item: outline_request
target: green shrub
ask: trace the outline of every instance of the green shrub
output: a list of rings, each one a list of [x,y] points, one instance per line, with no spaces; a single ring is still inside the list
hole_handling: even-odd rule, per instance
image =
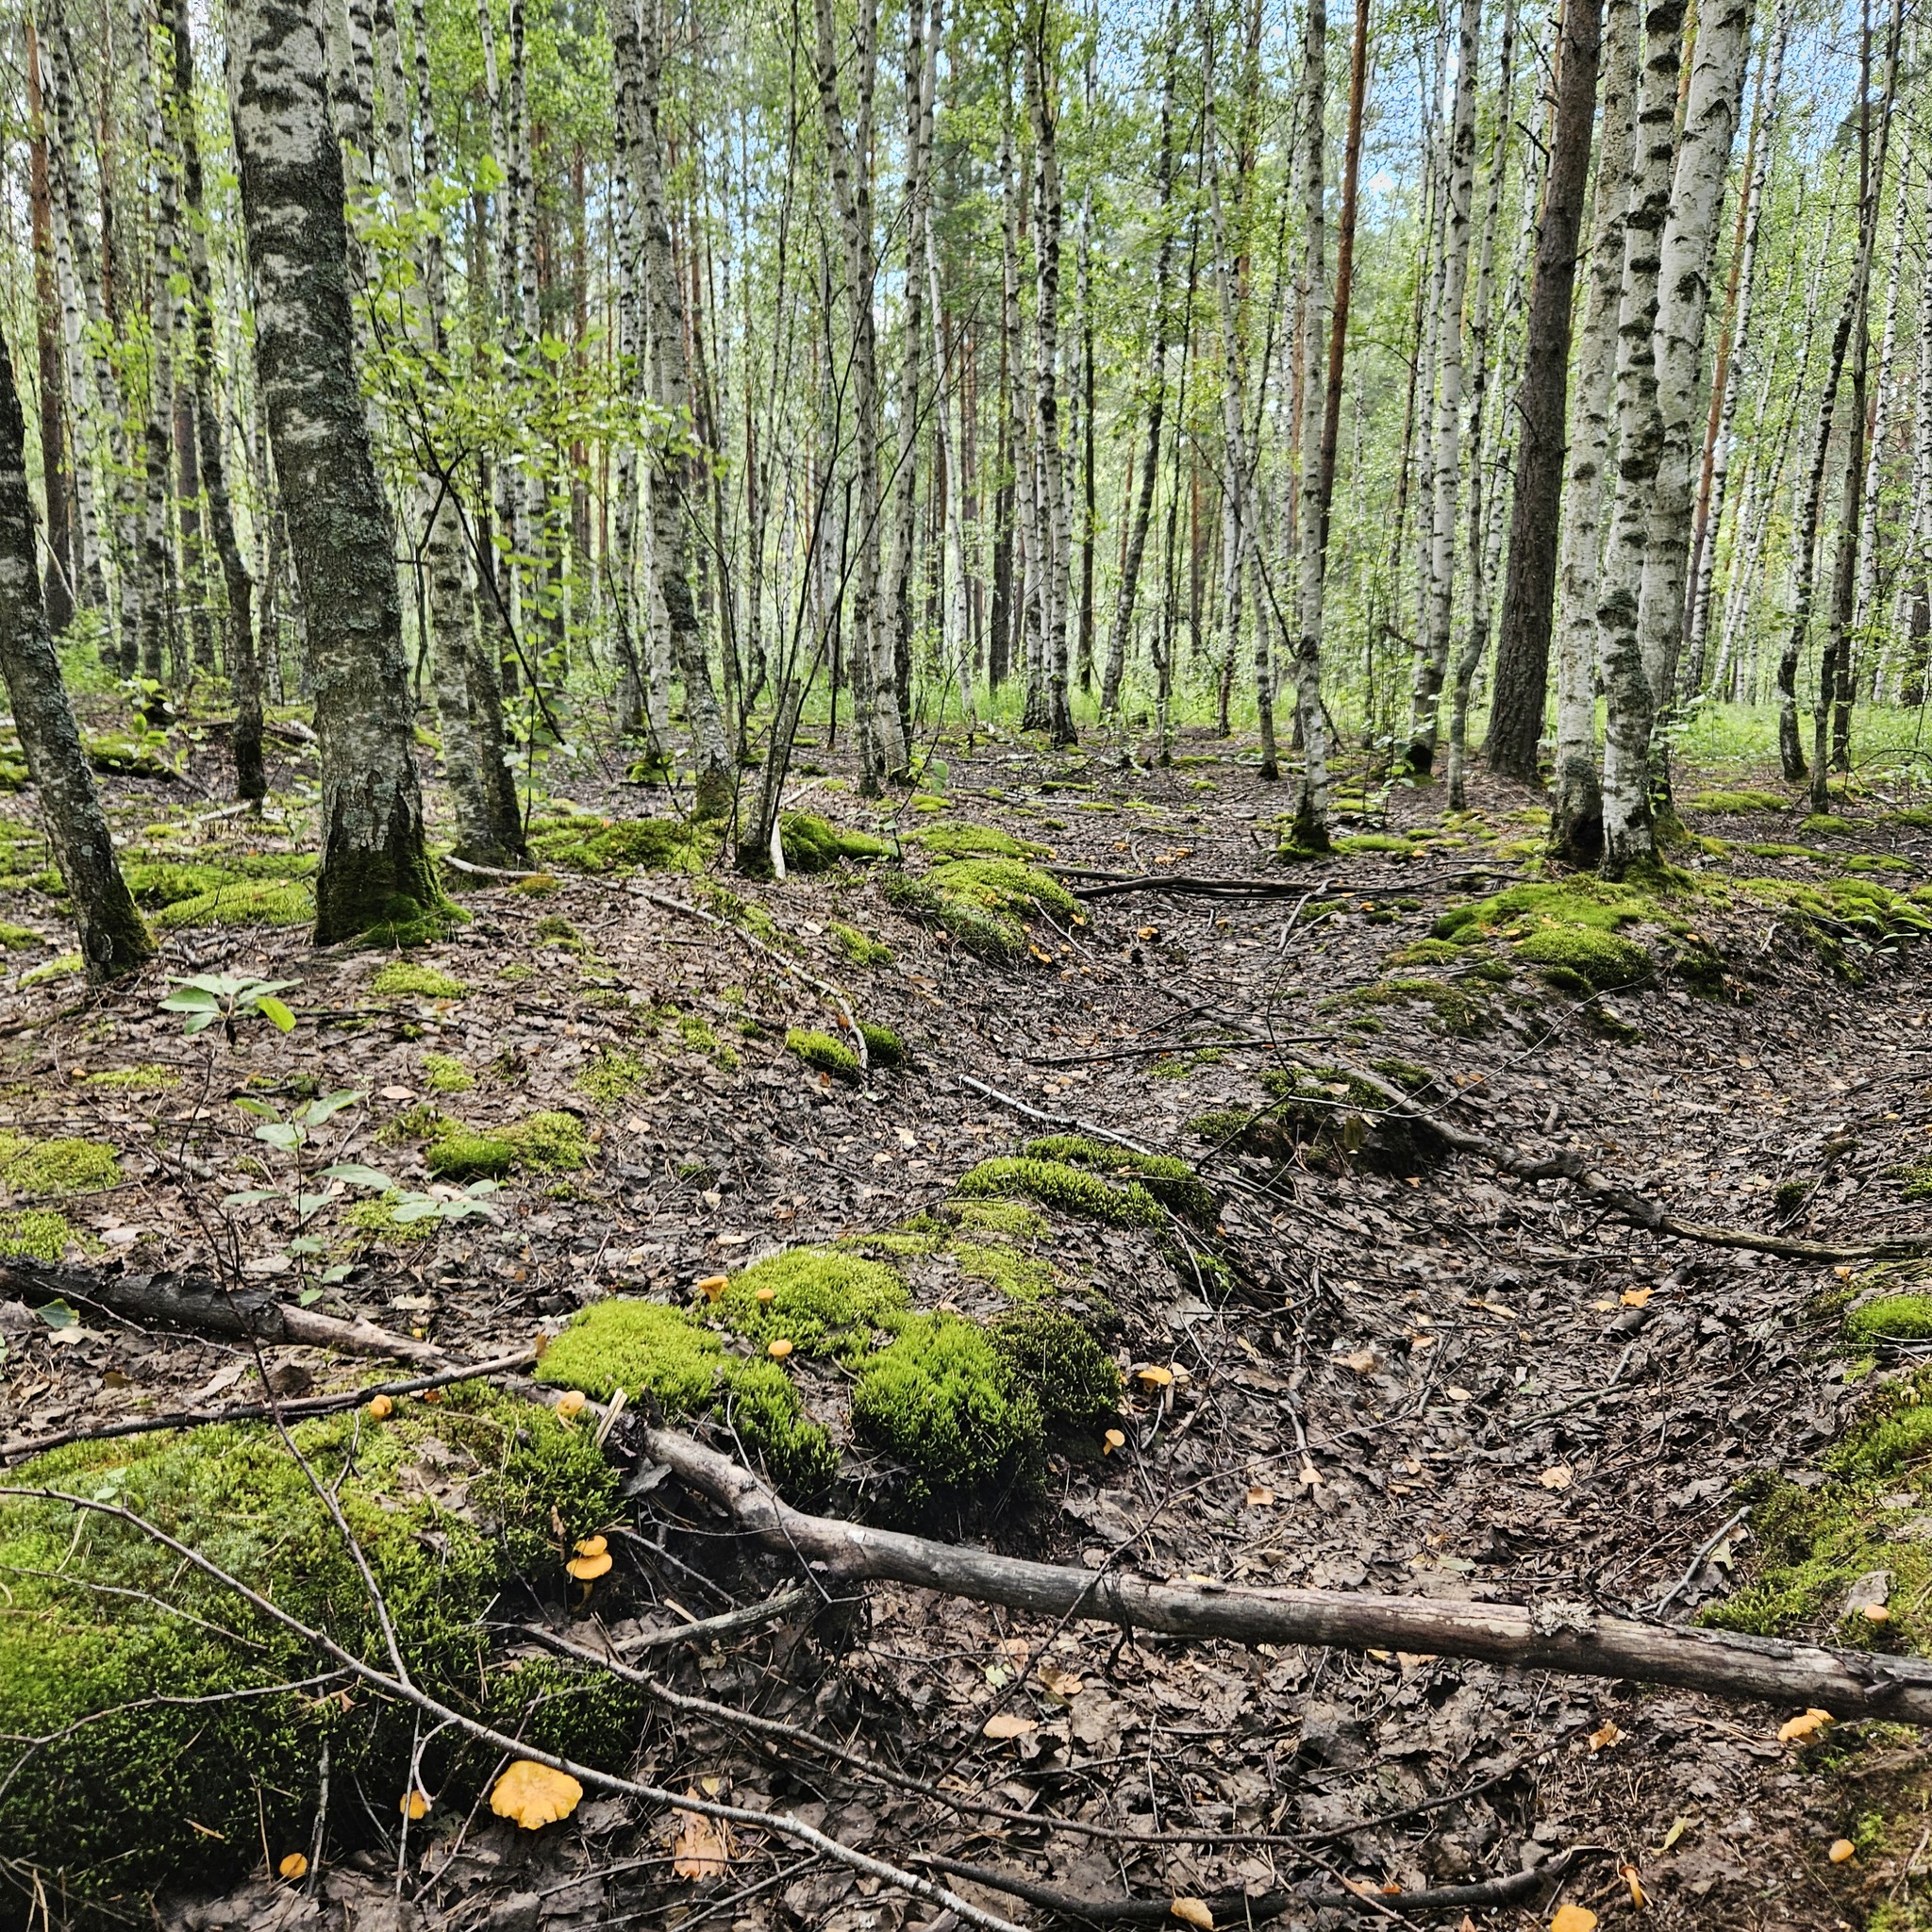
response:
[[[867,1348],[874,1332],[892,1329],[902,1321],[910,1303],[906,1284],[895,1270],[880,1262],[821,1248],[794,1248],[766,1258],[734,1276],[716,1303],[718,1318],[760,1345],[787,1338],[801,1354],[853,1359]]]
[[[862,1077],[862,1070],[855,1052],[824,1031],[794,1027],[787,1030],[786,1048],[811,1068],[850,1083],[857,1083]]]
[[[1014,1311],[992,1324],[990,1331],[994,1346],[1037,1400],[1045,1429],[1052,1438],[1085,1438],[1095,1448],[1098,1432],[1119,1410],[1123,1382],[1117,1366],[1078,1321],[1060,1309],[1034,1307]]]
[[[409,960],[394,960],[384,965],[372,980],[372,989],[378,996],[394,997],[418,996],[433,999],[459,999],[470,991],[463,982],[435,967]]]
[[[907,1472],[905,1502],[915,1510],[956,1498],[983,1503],[1004,1492],[1037,1493],[1042,1481],[1043,1424],[1040,1405],[985,1330],[957,1316],[939,1314],[910,1320],[892,1342],[864,1362],[851,1396],[854,1436],[901,1463]]]
[[[126,1522],[57,1501],[18,1499],[0,1507],[0,1734],[47,1740],[0,1795],[0,1842],[57,1897],[108,1924],[148,1919],[144,1895],[171,1882],[230,1882],[259,1863],[264,1839],[274,1857],[308,1844],[319,1752],[327,1743],[336,1792],[359,1788],[391,1819],[419,1724],[406,1706],[329,1695],[343,1680],[278,1691],[329,1668],[309,1647]],[[615,1767],[626,1758],[638,1699],[605,1679],[569,1680],[557,1666],[493,1659],[486,1623],[492,1605],[519,1573],[559,1579],[556,1531],[581,1538],[608,1523],[617,1502],[613,1474],[585,1430],[568,1428],[542,1407],[474,1388],[451,1390],[438,1405],[406,1404],[379,1425],[358,1414],[293,1424],[294,1440],[318,1478],[332,1490],[391,1611],[411,1676],[432,1694],[487,1722],[513,1729],[531,1717],[530,1741]],[[358,1656],[389,1668],[368,1591],[308,1479],[271,1429],[230,1426],[74,1446],[37,1459],[13,1476],[19,1485],[114,1502],[193,1549]],[[424,1755],[423,1783],[462,1811],[495,1761],[444,1731]],[[331,1812],[338,1842],[363,1833],[358,1807]]]
[[[57,1197],[93,1192],[118,1185],[122,1176],[113,1148],[106,1143],[79,1138],[61,1138],[41,1141],[0,1128],[0,1186],[21,1195]]]
[[[824,819],[809,813],[795,811],[784,814],[780,821],[781,842],[788,870],[805,874],[824,872],[844,861],[874,860],[888,857],[889,849],[885,841],[873,835],[834,826]]]
[[[964,1198],[1024,1196],[1066,1213],[1125,1227],[1161,1225],[1162,1212],[1155,1197],[1138,1180],[1117,1188],[1092,1174],[1059,1161],[1018,1157],[999,1157],[979,1163],[955,1182],[954,1194]]]
[[[1027,1158],[1104,1171],[1116,1177],[1125,1176],[1139,1182],[1156,1200],[1189,1218],[1212,1223],[1218,1210],[1218,1198],[1184,1160],[1151,1155],[1078,1135],[1061,1134],[1038,1138],[1028,1142],[1024,1151]]]

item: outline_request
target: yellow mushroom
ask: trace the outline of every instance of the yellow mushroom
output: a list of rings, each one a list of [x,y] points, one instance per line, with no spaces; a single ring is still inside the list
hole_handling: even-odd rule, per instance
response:
[[[560,1419],[569,1421],[576,1416],[585,1407],[587,1399],[582,1391],[573,1390],[563,1392],[557,1405],[556,1412]]]
[[[715,1303],[728,1287],[728,1275],[719,1274],[701,1278],[696,1285],[708,1301]]]
[[[1124,1446],[1126,1439],[1124,1433],[1115,1427],[1105,1431],[1103,1445],[1103,1454],[1109,1454]]]
[[[399,1810],[411,1822],[419,1820],[426,1814],[432,1802],[419,1788],[411,1788],[399,1801]]]
[[[366,1412],[373,1420],[379,1421],[387,1419],[393,1411],[393,1402],[388,1394],[378,1394],[371,1399],[366,1406]]]
[[[790,1339],[779,1338],[772,1341],[768,1345],[768,1355],[774,1359],[782,1359],[790,1356],[793,1349],[793,1343]]]
[[[531,1831],[567,1817],[575,1810],[582,1796],[582,1788],[577,1780],[568,1774],[529,1760],[520,1760],[512,1764],[493,1788],[491,1803],[494,1814],[513,1820],[521,1826]]]
[[[770,1287],[761,1287],[756,1292],[757,1299],[760,1305],[769,1305],[774,1300],[776,1291]]]
[[[587,1554],[575,1557],[565,1566],[568,1574],[577,1581],[588,1584],[608,1573],[613,1564],[613,1558],[607,1553],[600,1551],[594,1554]]]
[[[297,1882],[307,1874],[308,1868],[308,1858],[300,1851],[288,1854],[278,1862],[278,1873],[283,1878]]]
[[[579,1541],[574,1545],[575,1553],[581,1557],[594,1557],[604,1555],[608,1548],[607,1539],[601,1535],[594,1535]]]

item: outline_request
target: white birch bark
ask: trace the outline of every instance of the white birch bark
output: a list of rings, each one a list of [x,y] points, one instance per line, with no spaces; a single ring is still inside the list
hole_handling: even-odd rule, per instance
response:
[[[1882,476],[1881,459],[1890,431],[1895,405],[1895,359],[1908,202],[1911,185],[1909,164],[1900,168],[1879,350],[1875,373],[1872,429],[1860,495],[1858,558],[1850,648],[1870,650],[1875,641],[1871,633],[1879,561],[1879,516]]]
[[[1440,730],[1440,699],[1446,672],[1451,637],[1465,362],[1463,326],[1471,236],[1475,141],[1474,106],[1482,0],[1462,0],[1457,37],[1457,67],[1445,156],[1441,290],[1438,324],[1436,425],[1433,451],[1426,634],[1419,639],[1414,666],[1407,764],[1419,775],[1431,772]]]

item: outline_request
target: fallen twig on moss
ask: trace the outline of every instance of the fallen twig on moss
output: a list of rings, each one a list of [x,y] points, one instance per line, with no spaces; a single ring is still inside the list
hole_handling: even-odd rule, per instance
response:
[[[208,1335],[326,1347],[362,1355],[386,1356],[437,1369],[452,1366],[448,1351],[437,1343],[394,1334],[358,1317],[344,1320],[277,1300],[263,1289],[226,1290],[214,1276],[192,1271],[141,1274],[46,1264],[20,1255],[0,1256],[0,1288],[36,1302],[61,1300],[92,1306],[132,1322],[158,1322]]]
[[[678,1431],[645,1429],[642,1446],[688,1485],[729,1510],[743,1529],[774,1551],[793,1555],[824,1581],[891,1580],[985,1603],[1189,1638],[1434,1654],[1595,1677],[1665,1683],[1725,1697],[1824,1708],[1836,1717],[1874,1716],[1932,1726],[1932,1664],[1903,1657],[1838,1651],[1815,1643],[1663,1625],[1601,1614],[1588,1604],[1541,1603],[1530,1607],[1310,1590],[1262,1591],[1210,1584],[1163,1584],[1132,1575],[1040,1563],[795,1510],[746,1469]]]

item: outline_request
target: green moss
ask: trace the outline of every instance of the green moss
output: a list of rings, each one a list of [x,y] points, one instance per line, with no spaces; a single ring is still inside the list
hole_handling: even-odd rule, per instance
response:
[[[124,876],[137,904],[152,911],[218,891],[235,880],[236,873],[226,868],[204,864],[134,862],[124,866]]]
[[[371,988],[377,995],[389,997],[419,996],[433,999],[459,999],[470,991],[463,982],[440,969],[414,961],[395,960],[386,964],[375,974]]]
[[[983,1503],[1001,1494],[1037,1494],[1041,1483],[1044,1433],[1041,1407],[987,1332],[961,1318],[944,1314],[914,1318],[891,1343],[866,1361],[853,1389],[852,1420],[855,1436],[905,1467],[905,1503],[915,1510],[959,1498]]]
[[[858,1024],[859,1032],[865,1041],[870,1063],[882,1068],[896,1069],[906,1064],[907,1053],[903,1041],[891,1028],[861,1020]]]
[[[1051,1267],[1021,1253],[1003,1242],[974,1242],[961,1240],[952,1243],[951,1251],[962,1276],[986,1281],[1013,1301],[1023,1303],[1038,1302],[1053,1291],[1055,1278]]]
[[[817,1248],[793,1248],[758,1263],[734,1276],[714,1306],[719,1318],[759,1345],[786,1338],[802,1354],[852,1359],[865,1351],[874,1332],[900,1324],[910,1303],[905,1281],[891,1267],[847,1253]]]
[[[1487,1016],[1481,1001],[1466,990],[1437,979],[1399,976],[1361,987],[1321,1003],[1324,1010],[1343,1006],[1373,1007],[1422,1004],[1432,1008],[1436,1023],[1444,1033],[1465,1037],[1480,1031]]]
[[[647,1062],[627,1049],[606,1043],[599,1046],[588,1063],[578,1072],[573,1085],[598,1106],[610,1107],[620,1103],[647,1077]]]
[[[393,1192],[375,1198],[365,1199],[353,1204],[345,1216],[348,1225],[373,1240],[393,1246],[411,1245],[433,1241],[441,1224],[438,1217],[431,1215],[409,1221],[399,1221],[394,1210],[400,1197]]]
[[[1919,1341],[1932,1338],[1932,1295],[1906,1293],[1882,1297],[1853,1310],[1846,1319],[1846,1335],[1857,1340],[1890,1339]]]
[[[1809,847],[1787,843],[1771,842],[1746,844],[1743,849],[1754,856],[1770,858],[1788,858],[1813,859],[1824,859],[1833,857]]]
[[[75,1234],[65,1215],[54,1209],[26,1209],[0,1212],[0,1255],[27,1256],[49,1264],[58,1264]]]
[[[1912,873],[1915,869],[1908,860],[1887,855],[1857,854],[1846,857],[1842,861],[1845,871],[1857,874],[1890,874]]]
[[[107,734],[83,738],[83,745],[90,765],[97,774],[149,778],[175,779],[181,775],[166,757],[165,738],[157,733],[152,739],[139,740],[124,735]]]
[[[1639,943],[1588,925],[1548,924],[1532,931],[1515,943],[1515,957],[1538,965],[1564,970],[1593,991],[1640,983],[1650,976],[1651,961],[1647,950]]]
[[[937,820],[905,834],[907,843],[916,843],[935,858],[1002,858],[1016,859],[1052,857],[1052,848],[1017,838],[998,828],[964,820]]]
[[[32,929],[0,921],[0,949],[13,950],[36,947],[44,942],[41,935]]]
[[[1015,1241],[1032,1241],[1043,1238],[1051,1231],[1046,1218],[1024,1200],[994,1198],[957,1199],[948,1205],[947,1213],[958,1226],[997,1234]]]
[[[414,1129],[435,1134],[425,1157],[430,1172],[441,1179],[456,1181],[500,1177],[513,1169],[544,1173],[577,1171],[590,1163],[591,1149],[581,1123],[571,1113],[543,1110],[494,1130],[479,1131],[430,1112],[431,1124]]]
[[[143,1063],[128,1067],[105,1070],[88,1075],[85,1083],[88,1087],[129,1092],[144,1092],[164,1091],[179,1085],[179,1076],[168,1068],[157,1063]]]
[[[592,1150],[581,1122],[575,1115],[559,1110],[542,1110],[521,1119],[506,1131],[516,1150],[518,1165],[542,1172],[573,1172],[590,1165]]]
[[[1011,962],[1025,955],[1026,934],[1018,921],[994,912],[957,893],[944,891],[928,877],[915,878],[902,873],[889,872],[882,882],[886,901],[908,917],[946,935],[974,956],[995,962]]]
[[[309,1842],[319,1753],[326,1742],[336,1793],[359,1788],[392,1817],[419,1725],[405,1707],[277,1688],[325,1670],[309,1648],[127,1522],[55,1501],[21,1499],[0,1508],[0,1734],[50,1739],[0,1797],[0,1841],[55,1897],[111,1924],[148,1919],[145,1894],[171,1882],[228,1883],[259,1864],[264,1838],[275,1857]],[[294,1424],[294,1440],[319,1479],[329,1486],[391,1612],[411,1676],[432,1694],[488,1723],[517,1729],[528,1717],[530,1740],[614,1767],[626,1759],[638,1700],[608,1682],[491,1656],[489,1609],[519,1573],[559,1581],[557,1528],[570,1540],[604,1526],[616,1509],[615,1477],[586,1430],[568,1428],[543,1408],[473,1388],[453,1390],[436,1406],[409,1402],[380,1425],[358,1414]],[[15,1475],[19,1484],[114,1502],[200,1553],[358,1656],[387,1666],[368,1591],[307,1475],[270,1429],[233,1426],[81,1445],[39,1458]],[[445,1732],[431,1741],[421,1767],[425,1786],[461,1811],[481,1790],[495,1760]],[[331,1811],[339,1843],[365,1830],[358,1807]]]
[[[1062,1134],[1039,1138],[1028,1142],[1024,1153],[1034,1159],[1101,1170],[1112,1175],[1136,1180],[1159,1202],[1175,1211],[1199,1221],[1213,1222],[1219,1205],[1217,1197],[1186,1162],[1174,1158],[1150,1155],[1082,1136]]]
[[[1932,1161],[1893,1167],[1887,1170],[1888,1177],[1901,1180],[1906,1183],[1904,1190],[1905,1198],[1911,1200],[1932,1199]]]
[[[556,829],[541,832],[530,840],[531,853],[545,868],[599,874],[642,870],[691,874],[701,873],[718,849],[719,838],[714,827],[667,819],[601,821],[585,813]]]
[[[532,936],[541,944],[555,945],[580,955],[589,953],[588,943],[572,922],[560,915],[541,916],[532,925]]]
[[[1690,808],[1707,813],[1734,815],[1782,812],[1790,808],[1790,802],[1782,795],[1763,791],[1709,791],[1694,795],[1690,802]]]
[[[824,872],[842,862],[877,860],[889,855],[887,842],[873,835],[834,826],[827,821],[811,813],[794,811],[784,814],[780,821],[781,842],[788,870],[805,874]]]
[[[113,1148],[106,1143],[79,1138],[61,1138],[41,1141],[0,1128],[0,1186],[21,1195],[57,1197],[93,1192],[118,1185],[122,1177]]]
[[[242,880],[226,882],[208,892],[169,904],[158,912],[154,923],[163,930],[204,925],[288,927],[308,924],[317,916],[313,889],[308,882],[290,879]]]
[[[426,1084],[432,1091],[452,1094],[472,1091],[475,1085],[475,1077],[459,1057],[441,1053],[428,1053],[424,1055],[422,1062]]]
[[[813,1069],[848,1082],[856,1083],[862,1077],[862,1070],[856,1055],[850,1048],[823,1031],[794,1027],[788,1030],[785,1042],[787,1049]]]
[[[1099,1432],[1119,1410],[1123,1382],[1117,1366],[1078,1321],[1060,1309],[1032,1307],[1012,1312],[992,1324],[990,1332],[995,1348],[1035,1397],[1048,1437],[1084,1439],[1090,1448],[1097,1448]]]
[[[1221,1144],[1237,1140],[1257,1117],[1250,1110],[1238,1108],[1208,1110],[1191,1117],[1186,1124],[1189,1132],[1198,1139],[1213,1144]]]
[[[1080,918],[1079,906],[1066,888],[1049,874],[1008,858],[954,859],[934,868],[928,877],[942,891],[966,899],[990,911],[1018,919],[1045,912],[1066,924]]]
[[[1434,938],[1424,938],[1391,953],[1385,959],[1386,966],[1394,967],[1461,962],[1466,958],[1465,949],[1453,941]]]
[[[1801,830],[1815,836],[1839,836],[1850,838],[1859,836],[1861,828],[1850,820],[1831,814],[1810,814],[1802,823]]]
[[[621,1387],[633,1401],[647,1391],[667,1417],[675,1420],[724,1407],[745,1446],[762,1457],[774,1481],[791,1495],[809,1495],[824,1488],[837,1469],[837,1455],[824,1429],[807,1418],[795,1387],[777,1362],[728,1356],[720,1338],[683,1310],[650,1301],[615,1296],[585,1310],[548,1346],[535,1372],[539,1380],[605,1400]]]
[[[1413,856],[1414,847],[1409,840],[1399,835],[1370,833],[1343,837],[1333,841],[1333,851],[1347,855],[1386,854],[1406,857]]]
[[[891,947],[871,937],[858,927],[835,921],[829,923],[829,931],[849,964],[861,967],[884,966],[891,963],[895,956]]]
[[[1162,1224],[1161,1208],[1153,1195],[1136,1180],[1116,1188],[1097,1175],[1060,1161],[1015,1157],[999,1157],[978,1163],[955,1183],[954,1193],[963,1198],[1024,1196],[1063,1212],[1120,1226],[1157,1226]]]
[[[425,1161],[431,1174],[453,1183],[485,1178],[499,1178],[508,1174],[517,1161],[517,1147],[506,1137],[469,1131],[458,1126],[438,1138],[426,1151]]]

